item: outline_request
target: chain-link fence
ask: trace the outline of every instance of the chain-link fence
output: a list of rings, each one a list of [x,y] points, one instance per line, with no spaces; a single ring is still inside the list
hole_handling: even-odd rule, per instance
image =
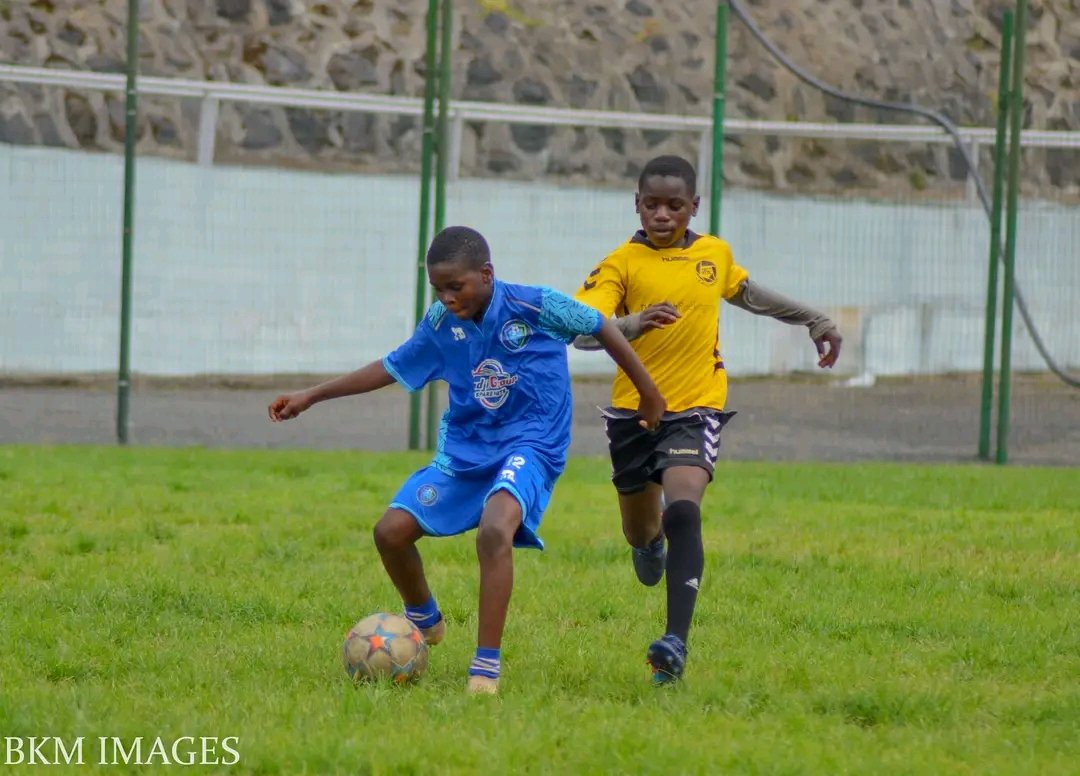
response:
[[[213,165],[196,163],[207,102],[196,97],[156,96],[147,117],[173,116],[182,153],[139,157],[136,181],[133,344],[134,441],[274,444],[275,440],[236,426],[256,422],[258,404],[224,392],[190,403],[208,384],[275,382],[267,376],[337,373],[381,356],[412,330],[418,189],[419,139],[416,120],[408,114],[305,105],[247,103],[237,96],[215,108]],[[804,332],[728,308],[722,326],[725,360],[737,382],[732,402],[769,393],[737,383],[769,376],[798,377],[789,399],[777,399],[778,422],[818,429],[789,453],[798,457],[891,456],[865,441],[844,452],[844,439],[865,436],[868,415],[850,416],[865,394],[881,420],[879,435],[895,434],[896,415],[933,407],[936,421],[894,457],[953,457],[974,446],[979,385],[968,376],[981,368],[988,248],[987,221],[942,143],[776,134],[732,122],[727,145],[722,233],[755,280],[831,312],[846,335],[842,364],[822,385],[807,388],[798,376],[814,374],[814,353]],[[12,400],[13,382],[91,379],[103,409],[118,353],[122,159],[118,154],[0,143],[4,209],[0,214],[0,369]],[[636,159],[622,171],[623,186],[589,184],[550,165],[542,181],[527,182],[493,169],[453,181],[448,192],[448,222],[473,224],[489,237],[501,276],[572,291],[595,262],[633,232]],[[1057,202],[1028,197],[1021,210],[1017,274],[1049,351],[1066,367],[1080,368],[1080,345],[1073,301],[1080,286],[1080,214],[1065,188]],[[533,126],[547,131],[550,144],[598,132],[614,149],[680,153],[702,161],[700,126],[664,130],[599,125],[591,113],[581,125],[529,125],[528,118],[458,119],[457,143]],[[1015,395],[1016,457],[1069,463],[1080,460],[1080,444],[1061,423],[1077,404],[1069,391],[1035,378]],[[96,413],[101,432],[87,430],[75,415],[46,409],[59,394],[45,392],[37,418],[0,421],[5,441],[40,437],[108,440],[108,410]],[[404,442],[403,402],[396,399],[342,439],[326,428],[321,439],[291,437],[291,443],[320,444],[327,439],[394,446]],[[302,137],[307,130],[335,140],[302,169],[252,147],[259,132]],[[54,85],[2,86],[7,98],[29,88],[45,104],[115,103],[97,92]],[[1019,323],[1013,365],[1022,372],[1041,373],[1045,367]],[[1080,148],[1026,150],[1028,165],[1071,165]],[[393,174],[357,173],[373,150],[392,148],[400,170]],[[570,353],[578,375],[606,375],[612,370],[602,355]],[[203,386],[184,399],[161,400],[162,386],[194,385]],[[951,432],[942,432],[941,407],[954,407]],[[96,128],[105,145],[116,142],[115,129]],[[141,131],[155,132],[148,117]]]

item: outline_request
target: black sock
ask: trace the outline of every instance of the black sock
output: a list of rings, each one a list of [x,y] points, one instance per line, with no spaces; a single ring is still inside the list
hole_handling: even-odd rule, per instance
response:
[[[663,514],[663,525],[668,543],[666,567],[667,591],[667,633],[674,633],[686,643],[704,566],[704,556],[701,532],[700,507],[692,501],[681,500],[668,505]]]

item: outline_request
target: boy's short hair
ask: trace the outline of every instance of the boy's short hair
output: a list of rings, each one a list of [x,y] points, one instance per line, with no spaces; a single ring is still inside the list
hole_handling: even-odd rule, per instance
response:
[[[478,269],[491,261],[490,249],[484,237],[476,230],[463,226],[452,226],[444,229],[435,236],[426,254],[426,262],[428,266],[453,261],[459,261],[471,269]]]
[[[648,177],[657,176],[681,178],[687,185],[692,194],[696,193],[696,171],[689,161],[679,156],[673,155],[662,155],[654,158],[646,163],[638,179],[638,189],[640,190]]]

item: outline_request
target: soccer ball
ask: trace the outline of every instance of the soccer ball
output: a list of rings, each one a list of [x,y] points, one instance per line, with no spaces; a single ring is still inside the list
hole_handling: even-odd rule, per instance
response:
[[[348,675],[356,681],[367,681],[381,679],[389,679],[398,685],[418,680],[426,670],[428,663],[428,645],[418,628],[406,618],[394,614],[382,612],[365,617],[350,629],[343,644],[343,664]]]

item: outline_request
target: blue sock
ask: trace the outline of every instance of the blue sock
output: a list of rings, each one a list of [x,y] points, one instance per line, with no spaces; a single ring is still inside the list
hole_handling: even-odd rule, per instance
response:
[[[434,597],[432,595],[427,602],[418,606],[405,606],[405,613],[407,618],[415,625],[419,628],[424,629],[431,627],[437,623],[442,619],[442,615],[438,608]]]
[[[476,655],[473,660],[468,671],[469,676],[482,676],[494,679],[498,679],[500,674],[500,659],[501,649],[478,647],[476,651]]]

